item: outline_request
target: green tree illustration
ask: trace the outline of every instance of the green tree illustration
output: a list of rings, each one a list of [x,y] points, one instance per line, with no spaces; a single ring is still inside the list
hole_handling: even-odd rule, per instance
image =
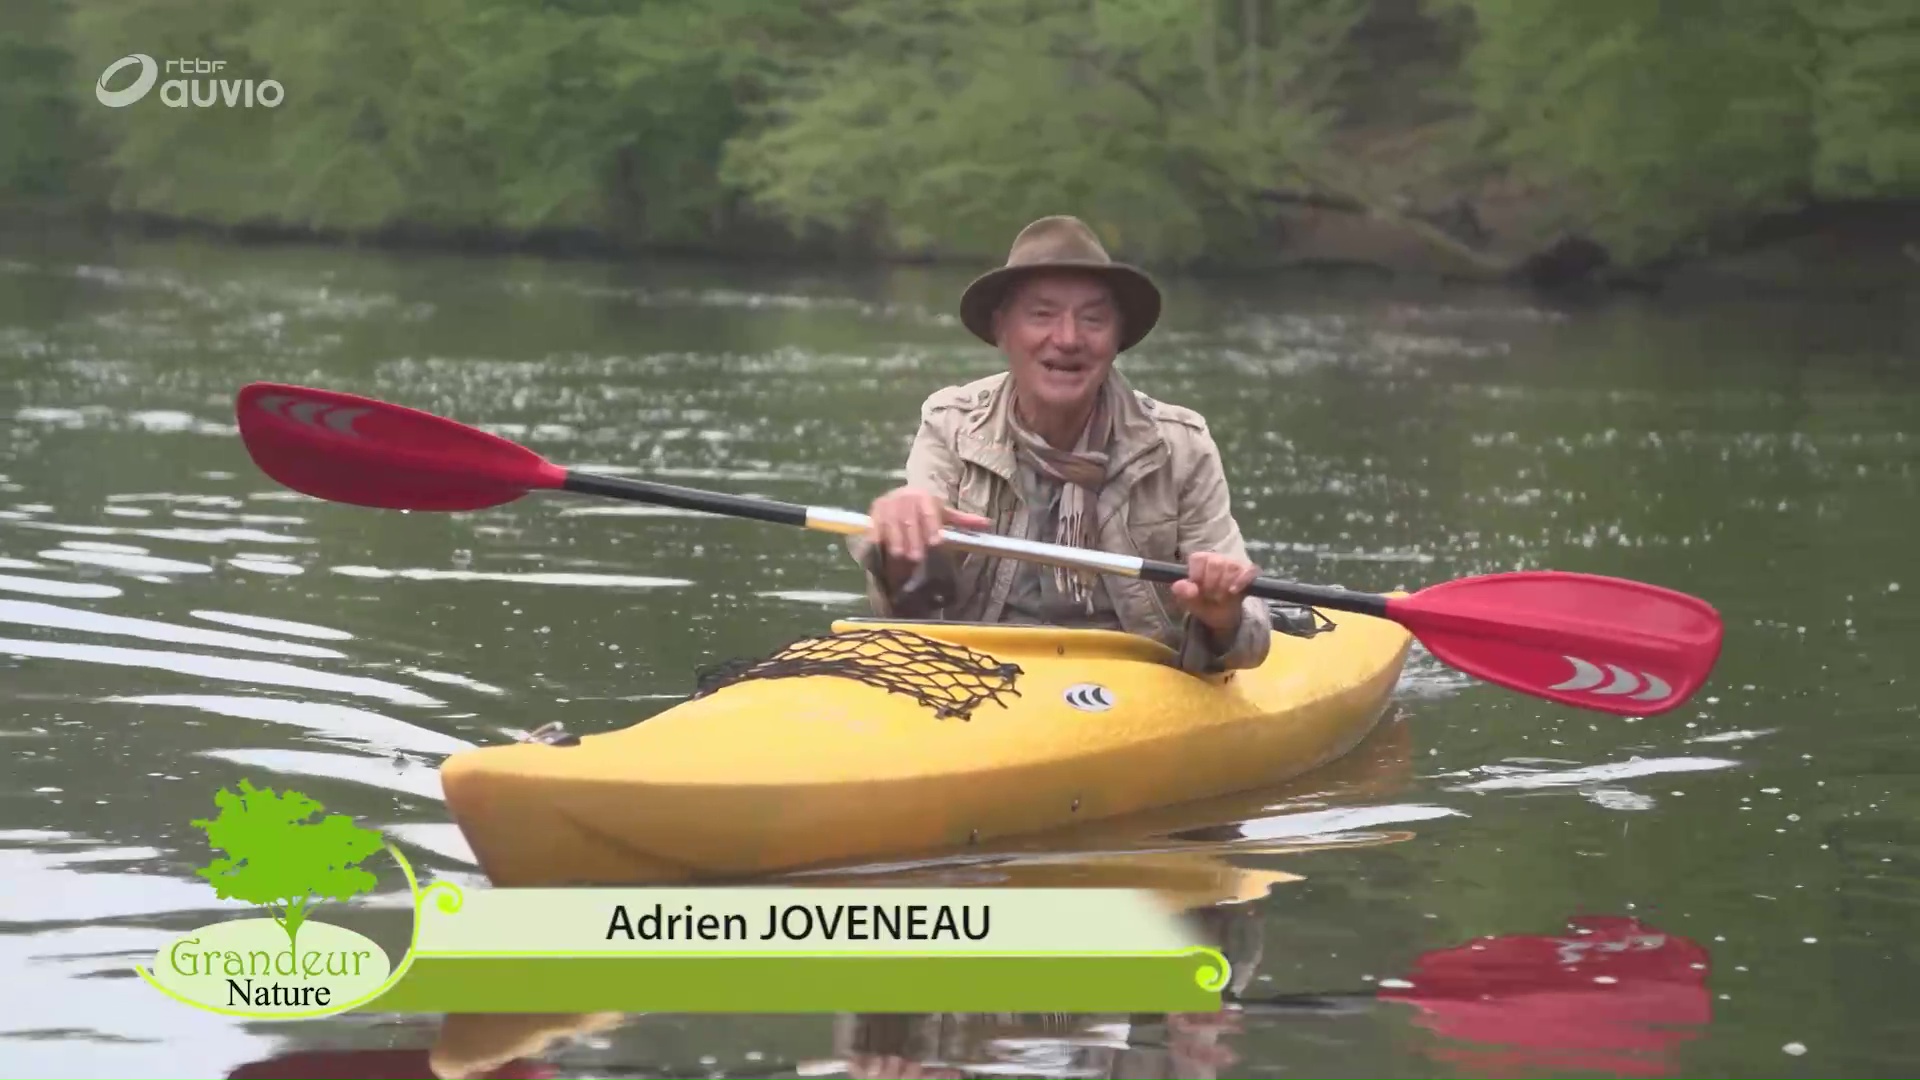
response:
[[[271,788],[256,788],[243,778],[238,795],[223,788],[214,795],[221,812],[213,819],[194,819],[191,824],[205,831],[212,846],[228,853],[195,872],[213,885],[218,895],[268,907],[289,938],[290,948],[297,948],[297,933],[319,900],[343,901],[374,889],[375,875],[354,865],[383,846],[382,834],[355,826],[348,815],[331,814],[314,821],[306,820],[323,809],[320,803],[294,790],[277,795]]]

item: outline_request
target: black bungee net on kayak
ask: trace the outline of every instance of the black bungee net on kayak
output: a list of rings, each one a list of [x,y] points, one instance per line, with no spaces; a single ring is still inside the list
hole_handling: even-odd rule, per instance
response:
[[[1002,693],[1020,696],[1013,683],[1024,672],[1017,664],[1000,662],[983,653],[902,630],[888,628],[795,639],[765,658],[740,658],[696,669],[696,690],[688,697],[699,698],[741,681],[823,675],[846,677],[915,698],[941,718],[957,717],[965,721],[982,701],[998,701]],[[1307,639],[1335,629],[1335,624],[1315,609],[1269,603],[1274,631]],[[558,746],[579,746],[579,739],[556,721],[518,736],[518,741]]]
[[[790,642],[767,657],[736,659],[698,669],[694,698],[704,697],[724,687],[751,679],[770,679],[825,675],[844,677],[914,698],[941,718],[956,717],[966,720],[980,703],[991,700],[1000,704],[1000,694],[1020,694],[1013,686],[1022,669],[971,649],[902,630],[887,628],[805,637]]]

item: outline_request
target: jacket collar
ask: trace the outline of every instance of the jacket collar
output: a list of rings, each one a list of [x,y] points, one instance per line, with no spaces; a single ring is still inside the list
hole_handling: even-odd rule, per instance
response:
[[[1015,443],[1010,424],[1010,373],[1000,373],[987,379],[988,398],[985,404],[975,409],[958,435],[958,456],[1011,482],[1016,469]],[[1108,374],[1108,382],[1119,392],[1108,488],[1115,488],[1114,480],[1126,474],[1138,475],[1143,458],[1150,467],[1167,450],[1158,423],[1147,413],[1139,397],[1116,368]]]

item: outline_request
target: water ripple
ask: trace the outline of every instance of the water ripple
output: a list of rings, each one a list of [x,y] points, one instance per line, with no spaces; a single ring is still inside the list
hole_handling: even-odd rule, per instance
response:
[[[33,578],[0,574],[0,589],[57,598],[88,599],[101,599],[117,597],[123,594],[123,590],[111,585],[67,581],[55,578]]]
[[[131,636],[157,642],[188,644],[297,657],[338,659],[344,655],[334,649],[177,625],[149,619],[110,615],[30,601],[0,600],[0,622],[13,622],[53,629],[77,630],[106,635]]]
[[[1674,757],[1676,758],[1639,759],[1558,771],[1516,771],[1509,774],[1449,787],[1448,790],[1461,791],[1530,790],[1585,785],[1608,781],[1660,774],[1716,770],[1736,767],[1740,762],[1719,758]]]
[[[695,583],[688,579],[590,573],[544,572],[512,573],[411,568],[395,570],[366,566],[338,566],[331,568],[334,573],[364,579],[380,580],[397,578],[420,581],[483,581],[538,585],[586,586],[614,588],[652,588],[689,586]]]
[[[253,661],[188,653],[84,644],[0,638],[0,654],[33,659],[56,659],[112,666],[166,671],[200,678],[336,692],[355,696],[376,698],[403,705],[439,706],[445,703],[412,689],[377,679],[329,674],[274,661]]]
[[[348,632],[326,627],[274,618],[208,610],[194,610],[189,613],[194,617],[213,622],[266,632],[322,640],[351,640],[354,636]]]
[[[411,795],[438,801],[444,799],[437,768],[418,765],[405,758],[380,758],[343,754],[272,749],[235,748],[200,751],[200,756],[286,775],[316,777],[331,781],[344,781],[399,794]]]
[[[406,751],[441,756],[473,748],[474,744],[371,711],[340,705],[258,696],[197,694],[159,694],[105,697],[98,700],[108,703],[188,708],[220,716],[261,721],[303,729],[328,742],[339,742],[383,753]]]

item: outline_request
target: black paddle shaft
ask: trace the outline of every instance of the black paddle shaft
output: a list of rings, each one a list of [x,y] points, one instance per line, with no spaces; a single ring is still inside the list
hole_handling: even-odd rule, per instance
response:
[[[793,526],[804,527],[808,524],[808,509],[803,506],[771,500],[712,492],[660,483],[568,471],[563,488],[571,492],[649,503]]]
[[[569,471],[563,484],[564,491],[647,503],[804,528],[813,524],[815,511],[800,504],[720,493],[662,483]],[[1306,585],[1261,576],[1248,588],[1248,594],[1262,598],[1386,618],[1388,611],[1386,596],[1331,587]],[[1177,563],[1129,558],[1122,562],[1137,565],[1136,576],[1146,580],[1170,584],[1187,578],[1186,567]]]

